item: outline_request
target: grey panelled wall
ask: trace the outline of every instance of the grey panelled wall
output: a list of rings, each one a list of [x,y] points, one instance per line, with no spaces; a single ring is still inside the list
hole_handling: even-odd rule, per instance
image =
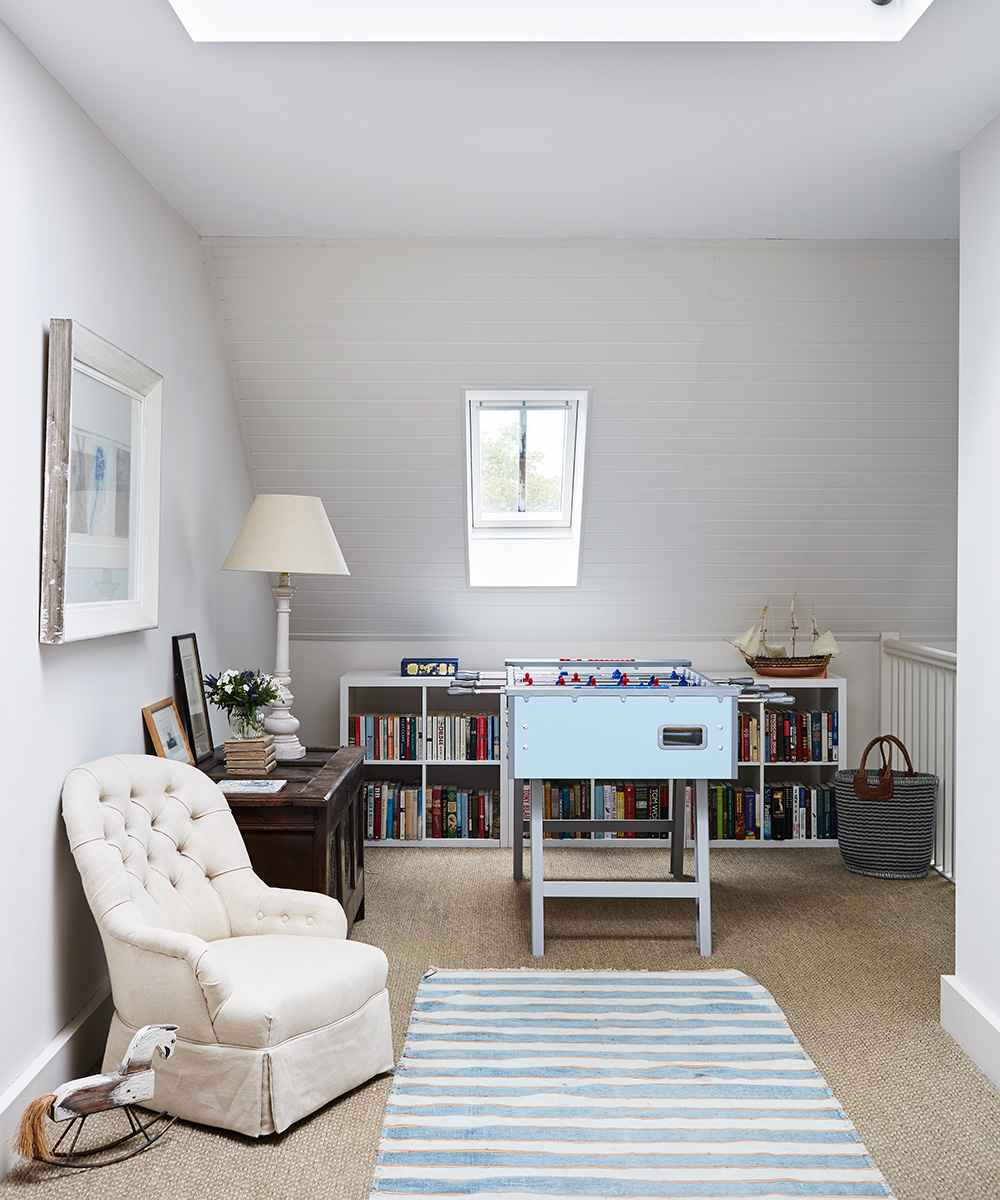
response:
[[[864,638],[887,628],[916,637],[949,637],[955,630],[957,442],[957,243],[952,241],[835,242],[614,240],[316,240],[207,238],[209,269],[230,352],[254,485],[258,491],[310,493],[323,497],[352,573],[350,578],[301,578],[293,609],[293,637],[322,639],[649,638],[728,636],[750,624],[768,593],[784,602],[796,590],[840,636]],[[468,590],[465,575],[462,386],[588,386],[592,396],[580,587],[568,590]]]

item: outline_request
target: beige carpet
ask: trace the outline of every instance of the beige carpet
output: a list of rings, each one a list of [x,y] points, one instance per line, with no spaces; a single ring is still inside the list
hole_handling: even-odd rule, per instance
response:
[[[835,850],[712,850],[714,955],[701,960],[694,946],[694,901],[549,900],[545,959],[529,955],[528,885],[512,882],[510,851],[382,849],[367,852],[367,916],[353,936],[383,946],[390,959],[389,983],[398,1051],[419,977],[428,966],[641,969],[736,967],[753,976],[776,997],[798,1037],[847,1111],[899,1200],[1000,1199],[1000,1094],[938,1026],[939,977],[953,970],[953,887],[936,875],[920,881],[881,881],[848,874]],[[57,1174],[52,1168],[22,1165],[0,1188],[0,1198],[141,1196],[143,1200],[200,1198],[367,1200],[389,1077],[371,1082],[287,1132],[258,1142],[178,1122],[149,1154],[101,1171]],[[665,868],[665,852],[615,847],[606,851],[566,849],[548,855],[547,874],[595,878],[602,872],[654,877]]]

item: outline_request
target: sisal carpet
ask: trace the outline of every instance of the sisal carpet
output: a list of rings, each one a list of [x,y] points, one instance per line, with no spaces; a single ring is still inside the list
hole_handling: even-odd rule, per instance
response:
[[[889,1188],[819,1072],[800,1046],[775,1001],[757,982],[739,971],[644,972],[530,971],[430,971],[418,988],[404,1050],[389,1098],[371,1197],[380,1200],[445,1200],[457,1196],[526,1200],[537,1197],[751,1197],[802,1196],[821,1200],[890,1196]]]
[[[384,947],[390,961],[389,990],[399,1055],[419,980],[430,966],[473,971],[494,967],[642,971],[741,969],[760,982],[775,999],[853,1123],[899,1200],[997,1200],[1000,1195],[1000,1094],[938,1025],[940,975],[954,971],[954,887],[937,875],[914,881],[880,881],[847,873],[836,849],[775,848],[712,849],[713,956],[702,960],[694,947],[694,901],[568,899],[547,902],[545,959],[530,955],[527,884],[512,881],[510,851],[468,848],[379,848],[366,852],[366,916],[351,936]],[[120,1200],[125,1194],[155,1200],[367,1200],[392,1077],[383,1076],[353,1091],[280,1136],[253,1140],[180,1122],[148,1153],[115,1168],[58,1177],[43,1166],[22,1165],[0,1188],[1,1200]],[[552,853],[547,875],[663,877],[663,851],[619,846]]]

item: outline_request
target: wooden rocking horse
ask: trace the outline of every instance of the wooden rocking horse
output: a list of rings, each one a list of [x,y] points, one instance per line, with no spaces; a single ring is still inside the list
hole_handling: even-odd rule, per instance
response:
[[[34,1100],[24,1112],[13,1145],[23,1158],[71,1168],[106,1166],[147,1150],[177,1118],[162,1112],[154,1116],[139,1114],[133,1106],[152,1099],[154,1088],[153,1054],[158,1048],[166,1059],[173,1053],[178,1026],[170,1024],[144,1026],[133,1036],[118,1071],[84,1077],[65,1083],[53,1093]],[[84,1123],[90,1114],[123,1108],[131,1130],[112,1142],[87,1150],[76,1149]],[[71,1122],[50,1148],[46,1119]],[[143,1140],[133,1147],[109,1158],[100,1156],[140,1136]],[[60,1153],[60,1147],[68,1140],[68,1149]],[[148,1131],[160,1124],[153,1135]]]

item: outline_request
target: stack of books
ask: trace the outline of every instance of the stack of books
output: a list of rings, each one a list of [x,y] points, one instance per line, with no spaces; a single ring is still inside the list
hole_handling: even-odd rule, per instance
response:
[[[236,776],[259,776],[268,774],[275,768],[276,760],[273,735],[265,734],[260,737],[251,739],[240,739],[232,738],[225,741],[226,774]]]

